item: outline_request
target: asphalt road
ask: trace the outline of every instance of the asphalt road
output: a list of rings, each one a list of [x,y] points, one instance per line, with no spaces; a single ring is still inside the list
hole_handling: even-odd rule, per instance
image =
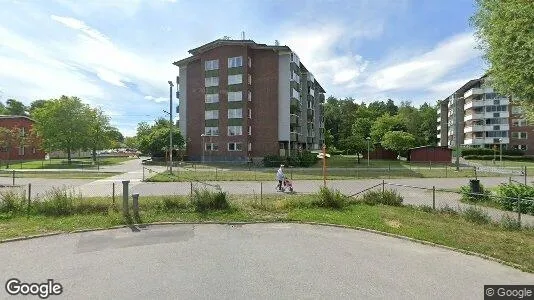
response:
[[[64,293],[56,299],[153,299],[418,299],[482,299],[484,284],[525,284],[534,282],[534,275],[479,258],[399,239],[347,229],[297,224],[256,224],[252,225],[177,225],[153,226],[137,230],[124,229],[64,235],[0,244],[0,280],[3,284],[10,278],[17,278],[24,282],[43,282],[51,278],[62,285]],[[0,293],[0,298],[9,298],[4,288]]]

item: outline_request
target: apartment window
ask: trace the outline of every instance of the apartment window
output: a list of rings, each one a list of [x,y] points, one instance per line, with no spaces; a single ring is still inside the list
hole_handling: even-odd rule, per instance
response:
[[[248,146],[248,150],[249,152],[252,151],[252,145],[249,141]]]
[[[24,156],[25,154],[25,149],[22,145],[22,147],[19,147],[19,154],[18,152],[19,156]]]
[[[205,87],[218,86],[219,84],[219,78],[217,77],[206,77],[205,80]]]
[[[215,143],[206,143],[205,146],[205,150],[208,151],[218,151],[218,145]]]
[[[296,89],[292,88],[291,93],[292,91],[292,96],[297,99],[300,99],[300,94]]]
[[[506,131],[487,131],[486,133],[486,137],[506,137],[508,136],[508,132]]]
[[[242,60],[242,56],[238,56],[240,57],[232,57],[228,58],[228,68],[241,67],[242,67],[243,63]]]
[[[251,57],[248,57],[248,67],[250,68],[252,65],[252,61]]]
[[[252,115],[252,111],[249,107],[248,112],[248,118],[251,119]]]
[[[522,114],[523,112],[522,108],[517,106],[512,106],[512,114]]]
[[[0,152],[8,152],[8,148],[6,147],[0,147]]]
[[[219,102],[219,94],[206,94],[205,97],[205,103],[215,103]]]
[[[229,75],[228,78],[228,85],[237,84],[241,84],[242,82],[242,74],[238,74],[234,75]]]
[[[228,109],[228,117],[229,119],[236,118],[242,118],[242,109]]]
[[[251,126],[248,126],[248,135],[252,135],[252,130]]]
[[[248,91],[248,101],[252,101],[251,91]]]
[[[486,106],[486,112],[507,111],[507,105],[494,105],[492,106]]]
[[[219,111],[217,110],[208,110],[206,111],[205,112],[205,120],[216,119],[218,119]]]
[[[242,143],[228,143],[228,151],[242,151]]]
[[[242,92],[240,91],[236,92],[228,92],[228,100],[229,102],[236,101],[242,101]]]
[[[521,150],[526,151],[528,149],[527,146],[528,145],[512,145],[512,149],[517,150]]]
[[[511,135],[512,138],[517,139],[527,139],[527,132],[512,132]]]
[[[213,70],[217,70],[219,67],[219,61],[217,60],[207,60],[209,61],[205,61],[205,69],[206,71]]]
[[[218,127],[205,127],[205,135],[208,136],[217,136],[219,135],[219,131]]]
[[[36,152],[36,148],[33,148],[32,151],[33,154],[37,153]]]
[[[527,120],[525,119],[512,119],[512,126],[516,127],[521,126],[527,126]]]
[[[228,136],[237,136],[242,135],[242,126],[228,126]]]
[[[494,100],[493,103],[495,105],[500,105],[500,100]]]
[[[251,85],[252,83],[252,78],[251,74],[248,74],[248,84]]]

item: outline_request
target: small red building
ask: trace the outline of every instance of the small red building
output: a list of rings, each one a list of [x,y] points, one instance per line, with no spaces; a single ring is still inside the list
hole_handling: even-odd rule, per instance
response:
[[[374,145],[374,149],[369,153],[369,158],[372,159],[391,160],[395,160],[397,159],[397,155],[395,152],[385,149],[378,143]],[[363,156],[366,160],[367,156],[367,152],[363,152]]]
[[[408,161],[415,162],[429,162],[450,163],[452,160],[452,149],[450,149],[446,146],[421,146],[408,150]]]
[[[19,144],[15,144],[9,149],[0,145],[0,160],[4,161],[9,160],[36,160],[45,158],[45,153],[39,146],[33,147],[23,146]],[[0,127],[3,127],[9,129],[19,128],[23,137],[28,135],[35,121],[28,117],[24,116],[18,116],[0,115]]]

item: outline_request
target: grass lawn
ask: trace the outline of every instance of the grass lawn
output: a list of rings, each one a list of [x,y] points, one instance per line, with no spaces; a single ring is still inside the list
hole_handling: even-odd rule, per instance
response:
[[[15,178],[38,178],[61,179],[100,179],[122,174],[117,172],[96,172],[70,171],[66,170],[66,171],[33,171],[15,172]],[[0,177],[7,177],[12,178],[12,172],[8,170],[0,170]]]
[[[89,169],[97,169],[96,165],[92,166],[92,160],[89,158],[82,159],[72,159],[70,166],[66,159],[37,160],[29,161],[13,161],[9,162],[9,168],[12,169],[76,169],[80,168]],[[98,163],[101,166],[105,166],[118,164],[135,158],[123,157],[105,157],[103,158],[99,158]],[[0,168],[7,168],[7,161],[2,161],[0,164]]]
[[[140,202],[140,216],[133,218],[139,223],[174,221],[201,222],[206,221],[220,221],[224,222],[243,221],[296,222],[320,222],[372,229],[406,236],[484,254],[520,265],[529,272],[534,272],[534,228],[526,229],[508,230],[494,223],[484,224],[471,223],[459,215],[441,213],[433,211],[429,212],[407,206],[398,207],[352,203],[339,210],[317,207],[312,203],[317,199],[318,195],[273,195],[260,198],[252,196],[229,196],[230,208],[222,210],[209,210],[201,213],[196,211],[189,198],[184,196],[141,197]],[[111,198],[90,198],[88,199],[75,199],[69,209],[58,215],[58,205],[43,205],[41,209],[34,207],[27,218],[25,206],[21,206],[10,213],[0,213],[0,239],[5,239],[51,232],[67,232],[79,229],[94,228],[105,228],[132,222],[121,217],[119,204],[111,205]]]
[[[527,166],[527,171],[531,174],[533,174],[529,172],[534,172],[534,162],[509,161],[504,160],[501,165],[501,163],[498,157],[494,164],[491,160],[468,160],[468,162],[470,162],[478,164],[485,166],[496,167],[505,167],[516,168],[520,169],[525,166]]]

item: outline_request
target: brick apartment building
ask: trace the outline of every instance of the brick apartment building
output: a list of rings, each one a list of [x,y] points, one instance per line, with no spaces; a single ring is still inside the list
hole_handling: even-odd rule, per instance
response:
[[[472,147],[480,147],[491,148],[502,145],[503,149],[521,149],[528,155],[534,155],[534,124],[528,125],[520,106],[514,104],[509,97],[502,96],[494,91],[491,85],[491,78],[486,75],[478,79],[470,80],[447,98],[439,102],[438,125],[438,133],[439,145],[452,147],[458,145]]]
[[[303,149],[319,150],[324,142],[324,133],[323,104],[325,100],[324,90],[311,73],[300,61],[296,53],[286,46],[258,44],[251,40],[231,40],[219,39],[189,51],[192,56],[172,63],[179,67],[179,75],[177,79],[179,100],[179,127],[186,141],[186,154],[190,160],[230,161],[260,158],[270,154],[286,156]]]
[[[13,146],[10,152],[8,148],[2,148],[0,145],[0,160],[26,160],[45,159],[45,152],[37,147],[25,147],[18,145],[13,145]],[[0,115],[0,127],[9,128],[7,129],[19,128],[23,137],[27,135],[30,131],[33,126],[34,122],[31,118],[24,116],[16,116]]]

